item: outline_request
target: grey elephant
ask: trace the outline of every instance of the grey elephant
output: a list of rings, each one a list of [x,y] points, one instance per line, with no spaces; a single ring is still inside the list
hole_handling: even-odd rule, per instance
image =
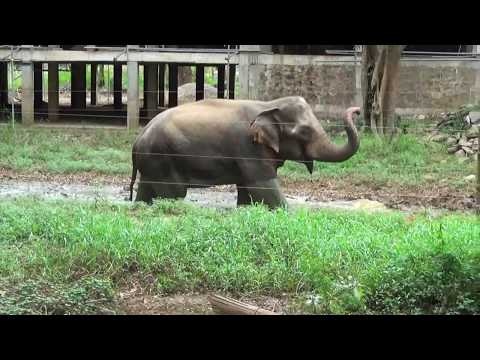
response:
[[[135,201],[151,203],[153,198],[185,198],[188,188],[230,184],[236,184],[238,193],[237,205],[261,202],[271,208],[286,206],[286,200],[280,189],[276,170],[289,160],[305,163],[309,171],[313,173],[313,161],[340,162],[347,160],[356,153],[359,147],[359,139],[352,115],[360,113],[360,107],[349,107],[344,118],[348,141],[343,147],[333,144],[303,97],[294,96],[268,101],[210,99],[182,105],[165,111],[153,118],[138,136],[133,146],[132,155],[133,168],[130,189],[130,202],[138,170],[141,176]]]

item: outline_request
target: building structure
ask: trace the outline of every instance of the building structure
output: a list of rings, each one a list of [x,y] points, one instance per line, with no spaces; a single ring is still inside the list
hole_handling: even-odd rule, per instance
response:
[[[65,117],[122,118],[121,124],[129,128],[136,128],[167,108],[176,106],[178,102],[178,71],[181,66],[195,66],[196,100],[204,99],[204,67],[216,67],[218,75],[217,98],[269,100],[283,96],[296,95],[304,96],[317,114],[327,116],[340,113],[349,106],[361,104],[361,69],[359,48],[352,45],[122,45],[103,46],[89,45],[0,45],[0,106],[8,110],[12,105],[13,97],[8,95],[12,82],[11,73],[7,70],[13,64],[21,69],[22,87],[21,103],[13,106],[16,118],[27,124],[32,124],[42,118],[54,123]],[[400,115],[450,110],[463,104],[480,102],[480,45],[408,45],[401,60],[398,109]],[[112,104],[100,105],[97,101],[97,72],[100,64],[113,66]],[[59,73],[67,63],[71,69],[71,106],[61,104],[59,98]],[[122,98],[123,71],[121,67],[126,67],[127,99]],[[142,72],[144,88],[142,92],[138,83]],[[43,81],[43,72],[48,72],[48,84]],[[90,83],[87,87],[87,67],[90,72]],[[237,76],[240,90],[235,92]]]

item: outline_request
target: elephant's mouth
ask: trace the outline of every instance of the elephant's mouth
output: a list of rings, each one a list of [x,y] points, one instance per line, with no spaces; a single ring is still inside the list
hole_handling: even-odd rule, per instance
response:
[[[305,145],[302,149],[302,155],[303,159],[302,161],[307,168],[308,170],[311,175],[313,174],[314,166],[314,160],[306,154],[306,149]]]

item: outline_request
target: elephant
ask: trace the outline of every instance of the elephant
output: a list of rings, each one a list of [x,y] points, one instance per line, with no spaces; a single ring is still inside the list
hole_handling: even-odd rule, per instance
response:
[[[289,96],[270,101],[211,99],[185,104],[166,110],[152,119],[137,137],[132,148],[132,174],[130,186],[130,200],[131,202],[138,169],[140,180],[135,201],[142,201],[151,204],[154,198],[183,199],[189,188],[207,187],[216,185],[237,184],[237,205],[247,205],[253,203],[262,203],[273,209],[286,206],[287,202],[281,191],[277,177],[277,170],[287,160],[304,163],[311,175],[314,161],[333,162],[342,162],[353,156],[359,148],[359,138],[352,114],[360,114],[360,107],[351,107],[346,112],[344,120],[348,141],[343,147],[333,144],[304,98],[299,96]]]

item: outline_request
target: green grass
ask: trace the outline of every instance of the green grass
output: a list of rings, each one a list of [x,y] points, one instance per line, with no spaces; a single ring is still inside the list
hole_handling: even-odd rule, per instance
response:
[[[123,130],[97,130],[75,131],[67,129],[31,129],[19,128],[14,132],[6,127],[0,127],[0,153],[3,158],[0,162],[0,167],[26,171],[45,171],[55,173],[96,172],[106,174],[126,174],[131,172],[131,147],[137,133]]]
[[[373,214],[299,210],[292,212],[281,210],[271,212],[260,206],[224,211],[201,209],[181,202],[161,201],[150,207],[142,204],[118,205],[107,202],[90,203],[23,199],[1,201],[0,207],[0,289],[4,295],[0,303],[0,313],[64,313],[76,308],[86,312],[101,311],[93,305],[97,299],[103,308],[108,305],[114,291],[134,278],[151,287],[153,292],[160,294],[189,291],[223,291],[235,294],[290,294],[297,308],[307,312],[343,314],[388,313],[400,314],[411,313],[480,313],[480,224],[475,216],[451,215],[434,218],[419,215],[412,221],[397,213]],[[49,303],[48,309],[39,309],[42,301]],[[308,298],[311,305],[304,305]]]
[[[359,151],[347,161],[340,163],[329,163],[315,162],[315,171],[312,178],[303,165],[292,162],[286,162],[284,167],[279,170],[279,174],[290,178],[301,179],[311,178],[315,179],[326,178],[342,180],[347,179],[354,183],[369,183],[379,185],[383,185],[389,182],[407,185],[419,185],[423,184],[445,182],[452,185],[464,185],[463,177],[475,172],[475,162],[471,161],[460,163],[456,157],[447,154],[445,145],[426,141],[413,135],[401,135],[390,143],[384,143],[370,135],[363,134],[360,141],[361,143]],[[346,138],[336,138],[335,142],[339,144],[346,144]]]
[[[459,163],[456,157],[447,154],[445,145],[426,141],[411,135],[402,135],[391,143],[383,143],[369,135],[362,133],[360,149],[351,159],[342,163],[324,163],[316,162],[313,178],[303,165],[289,161],[279,170],[279,174],[293,179],[318,179],[347,180],[356,184],[366,182],[382,186],[388,182],[400,184],[427,185],[431,183],[444,183],[454,186],[466,186],[462,177],[475,173],[475,162]],[[26,171],[46,171],[54,173],[95,172],[107,174],[118,174],[129,175],[131,170],[131,148],[137,132],[131,132],[123,130],[35,129],[30,129],[19,126],[14,133],[9,127],[0,127],[0,167]],[[346,143],[346,138],[336,138],[337,143]]]

